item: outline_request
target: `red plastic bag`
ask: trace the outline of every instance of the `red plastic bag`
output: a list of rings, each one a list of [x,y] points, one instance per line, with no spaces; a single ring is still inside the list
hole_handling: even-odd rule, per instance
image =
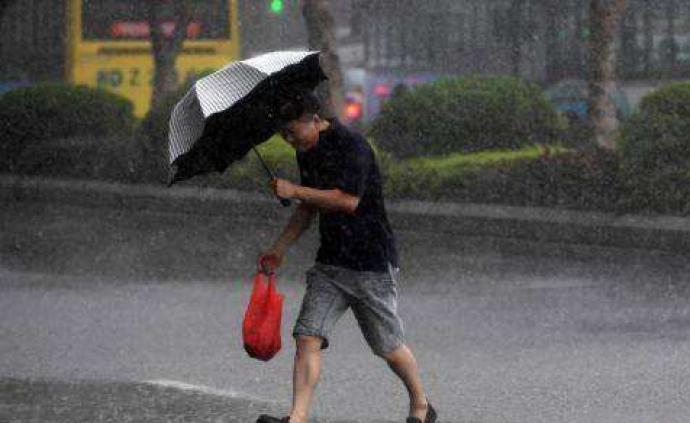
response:
[[[254,279],[253,289],[248,306],[245,313],[243,324],[243,337],[244,347],[250,357],[264,361],[268,361],[276,355],[281,348],[281,331],[282,307],[284,296],[277,290],[275,276],[274,274],[266,275],[258,271]]]

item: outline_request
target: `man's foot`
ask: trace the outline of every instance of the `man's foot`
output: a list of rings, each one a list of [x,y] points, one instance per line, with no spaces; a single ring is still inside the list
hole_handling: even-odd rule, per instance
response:
[[[296,419],[291,418],[289,415],[281,418],[279,418],[263,414],[261,415],[260,415],[256,422],[257,423],[302,423],[302,422]]]
[[[427,403],[427,407],[425,416],[423,420],[416,416],[408,416],[405,423],[435,423],[436,421],[437,415],[436,411],[428,401]]]
[[[290,418],[291,417],[287,416],[280,418],[275,417],[264,414],[263,414],[261,415],[260,415],[256,422],[257,423],[290,423]]]

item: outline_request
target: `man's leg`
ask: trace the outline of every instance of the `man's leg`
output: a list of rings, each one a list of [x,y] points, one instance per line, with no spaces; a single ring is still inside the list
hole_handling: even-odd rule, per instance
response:
[[[296,337],[296,351],[293,372],[293,400],[292,409],[290,413],[290,423],[307,423],[308,419],[309,409],[314,390],[319,378],[322,338],[314,336],[307,336],[301,335]]]
[[[413,416],[418,418],[423,422],[427,411],[428,405],[425,393],[423,389],[416,361],[410,349],[404,344],[393,351],[383,355],[383,357],[389,366],[403,382],[407,388],[410,400],[410,409],[409,416]]]

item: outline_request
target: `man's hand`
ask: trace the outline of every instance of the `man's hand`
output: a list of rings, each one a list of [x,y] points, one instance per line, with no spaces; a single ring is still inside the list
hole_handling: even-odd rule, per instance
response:
[[[336,188],[335,189],[321,190],[294,184],[286,180],[276,178],[271,181],[271,188],[276,196],[287,199],[295,198],[307,203],[323,212],[329,213],[334,212],[343,212],[351,214],[355,213],[360,200],[358,197],[346,193]]]
[[[258,258],[257,263],[258,271],[267,274],[273,273],[277,268],[281,266],[284,260],[284,253],[278,250],[270,249],[260,254]]]
[[[297,190],[298,185],[294,184],[289,181],[282,179],[275,178],[271,182],[271,188],[276,196],[282,198],[288,199],[295,198]]]

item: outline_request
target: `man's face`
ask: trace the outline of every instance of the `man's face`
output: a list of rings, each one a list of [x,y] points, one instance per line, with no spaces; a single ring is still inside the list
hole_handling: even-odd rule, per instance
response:
[[[306,114],[300,118],[289,122],[280,129],[280,134],[292,147],[301,152],[303,152],[313,147],[317,143],[319,135],[318,124],[318,116]]]

